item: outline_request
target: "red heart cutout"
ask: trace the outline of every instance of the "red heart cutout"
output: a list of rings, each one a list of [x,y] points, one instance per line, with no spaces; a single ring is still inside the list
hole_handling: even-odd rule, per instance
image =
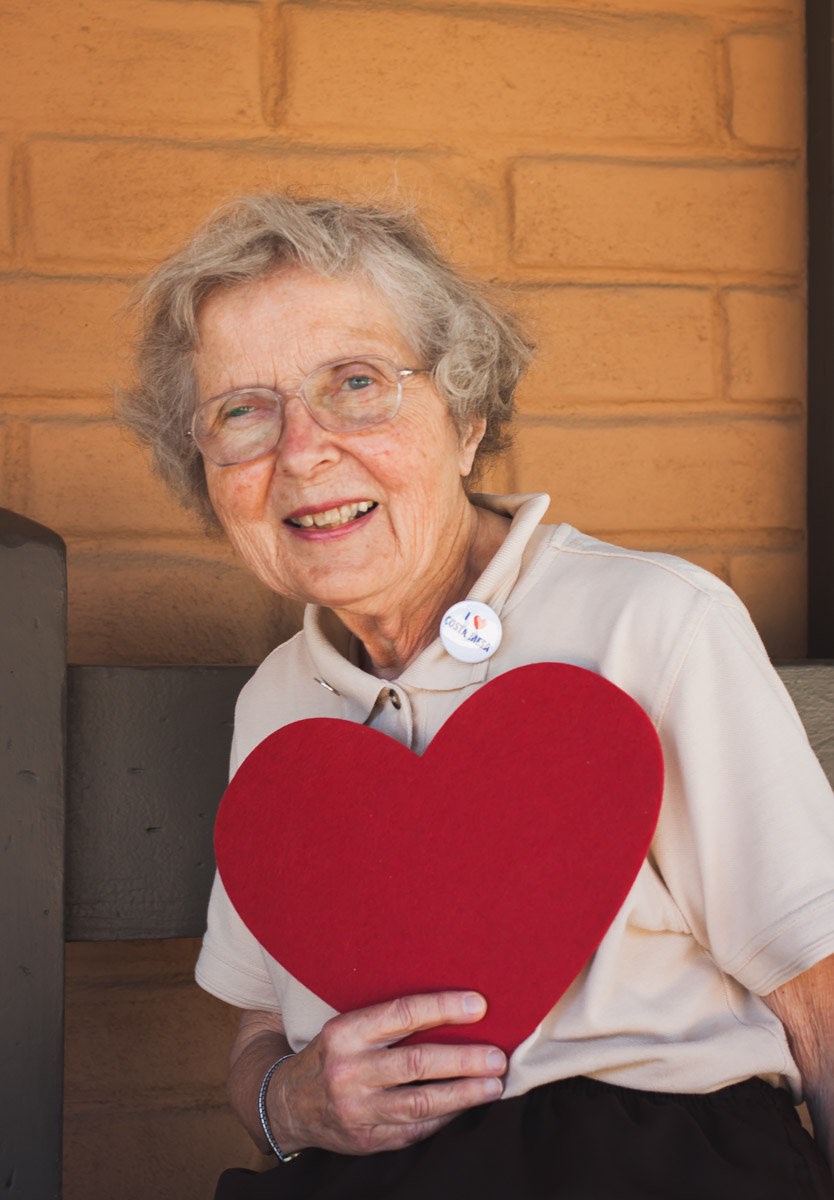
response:
[[[444,724],[421,757],[378,731],[345,720],[310,718],[282,727],[257,746],[240,767],[221,801],[215,835],[218,868],[231,901],[258,941],[298,979],[339,1012],[400,996],[449,988],[476,989],[487,997],[486,1017],[473,1026],[448,1026],[418,1035],[412,1040],[495,1043],[509,1053],[532,1032],[593,954],[641,868],[657,821],[664,775],[659,741],[648,716],[626,693],[591,671],[565,664],[543,663],[518,668],[492,679],[465,701]]]

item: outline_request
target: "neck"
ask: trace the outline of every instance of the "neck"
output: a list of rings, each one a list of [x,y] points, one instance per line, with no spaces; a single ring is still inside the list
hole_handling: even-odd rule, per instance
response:
[[[341,621],[361,642],[364,654],[363,667],[381,678],[394,679],[437,637],[441,617],[452,604],[465,598],[502,543],[509,529],[509,520],[497,513],[467,504],[466,517],[456,538],[439,570],[422,590],[410,593],[407,607],[401,606],[394,611],[368,615],[335,610]]]

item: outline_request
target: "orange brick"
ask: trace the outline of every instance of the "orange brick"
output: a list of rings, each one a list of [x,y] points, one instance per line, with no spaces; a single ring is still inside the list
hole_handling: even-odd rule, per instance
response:
[[[287,92],[283,118],[292,129],[347,130],[423,143],[430,134],[449,142],[481,134],[488,149],[496,137],[596,139],[615,138],[685,141],[713,138],[717,127],[711,32],[703,22],[667,18],[660,20],[596,14],[580,21],[551,12],[511,16],[458,16],[381,8],[289,7],[288,11]],[[361,81],[354,76],[357,60],[361,65]]]
[[[11,464],[9,460],[10,456],[10,451],[7,426],[0,420],[0,507],[13,508],[17,507],[14,502],[13,489],[10,485],[9,478]]]
[[[652,530],[702,531],[705,541],[712,530],[768,528],[801,530],[804,525],[804,431],[799,423],[749,420],[727,423],[629,423],[534,425],[520,430],[518,441],[518,486],[521,491],[544,489],[555,497],[550,518],[569,522],[587,531]]]
[[[68,989],[66,1019],[67,1041],[65,1062],[68,1086],[77,1111],[103,1104],[118,1106],[126,1077],[131,1079],[131,1107],[135,1110],[166,1102],[178,1106],[195,1093],[220,1100],[225,1084],[228,1052],[237,1024],[235,1012],[202,991],[193,980],[182,983],[136,983],[120,986],[111,980],[106,986],[88,986]],[[159,1072],[159,1062],[166,1063],[165,1075]]]
[[[29,429],[25,422],[11,416],[8,420],[0,420],[0,506],[26,514],[26,486],[28,475],[28,461]]]
[[[193,979],[194,969],[201,945],[200,938],[172,938],[168,939],[140,939],[125,941],[70,942],[66,945],[65,966],[68,995],[78,993],[89,987],[97,987],[102,985],[190,983]]]
[[[671,0],[562,0],[558,7],[565,13],[590,11],[595,15],[605,12],[621,15],[631,12],[657,14],[661,12],[688,15],[694,12],[739,15],[755,14],[759,18],[769,14],[797,16],[801,15],[803,0],[696,0]],[[484,0],[420,0],[421,7],[448,10],[455,8],[484,8]],[[503,8],[543,9],[552,11],[555,0],[500,0]],[[330,0],[331,4],[355,5],[356,0]]]
[[[27,510],[30,516],[64,535],[91,532],[100,535],[115,531],[139,531],[165,533],[174,530],[199,534],[202,528],[197,519],[178,504],[165,486],[151,472],[147,456],[136,450],[127,433],[112,421],[45,421],[34,423],[30,432],[28,501]]]
[[[682,288],[564,286],[532,289],[518,293],[540,350],[520,397],[522,411],[552,412],[574,401],[608,401],[657,399],[700,400],[713,394],[713,337],[710,293],[704,289]]]
[[[51,396],[10,396],[0,397],[0,413],[7,415],[9,419],[18,418],[23,422],[30,423],[39,419],[70,418],[110,420],[113,415],[113,393],[105,393],[95,396],[91,395]]]
[[[778,659],[801,658],[805,653],[806,594],[806,569],[804,551],[797,549],[779,553],[769,552],[734,555],[731,560],[730,583],[747,605],[771,656]]]
[[[510,456],[502,456],[489,467],[480,478],[473,481],[471,491],[498,494],[505,494],[512,493],[515,489],[512,471],[512,461]]]
[[[531,159],[519,161],[513,172],[513,191],[516,217],[515,260],[523,266],[582,266],[615,268],[649,268],[661,270],[802,272],[804,265],[804,180],[801,170],[788,166],[731,165],[697,166],[678,164]]]
[[[67,945],[65,1092],[64,1196],[86,1197],[109,1196],[175,1198],[187,1195],[211,1195],[219,1172],[228,1165],[255,1166],[259,1156],[225,1103],[224,1086],[228,1050],[237,1022],[237,1012],[201,991],[192,980],[199,943],[196,939]]]
[[[70,546],[68,562],[69,613],[68,620],[69,661],[91,664],[120,664],[257,663],[300,627],[300,608],[269,591],[226,552],[224,543],[218,543],[214,559],[201,547],[189,553],[187,547],[175,545],[147,551],[108,546],[87,550]]]
[[[0,254],[6,255],[11,253],[13,248],[12,209],[11,203],[12,183],[13,144],[10,138],[0,138]]]
[[[0,359],[4,364],[0,382],[0,391],[13,395],[29,395],[112,392],[113,383],[123,369],[122,356],[127,324],[116,315],[128,296],[127,285],[110,281],[86,281],[7,276],[0,279]]]
[[[233,1115],[226,1107],[179,1111],[164,1109],[137,1113],[129,1107],[130,1087],[126,1080],[119,1102],[109,1110],[66,1120],[64,1139],[63,1200],[181,1200],[184,1196],[208,1200],[213,1195],[220,1172],[230,1166],[253,1167],[259,1156]],[[184,1030],[184,1038],[198,1038],[200,1030]],[[161,1073],[166,1071],[165,1061],[154,1064]]]
[[[287,148],[230,150],[161,143],[43,140],[32,143],[30,156],[34,237],[37,256],[53,260],[116,261],[145,264],[155,261],[188,236],[214,206],[233,195],[281,188],[301,193],[372,197],[404,204],[414,203],[461,261],[481,264],[491,261],[496,243],[501,181],[470,161],[453,155],[431,154],[299,152]]]
[[[236,130],[261,127],[259,77],[259,14],[257,5],[213,3],[197,0],[184,4],[155,0],[80,0],[72,5],[56,0],[33,4],[26,0],[11,0],[3,6],[4,69],[0,78],[0,109],[25,129],[68,131],[124,130],[145,133],[151,128],[193,127]]]
[[[729,341],[730,397],[735,400],[757,400],[804,399],[806,383],[806,314],[804,301],[794,293],[772,291],[733,290],[726,293],[724,301],[728,321]]]
[[[728,46],[732,91],[732,111],[731,128],[735,137],[748,144],[769,147],[800,149],[804,141],[805,78],[802,41],[798,31],[789,36],[768,33],[736,34],[728,38]]]

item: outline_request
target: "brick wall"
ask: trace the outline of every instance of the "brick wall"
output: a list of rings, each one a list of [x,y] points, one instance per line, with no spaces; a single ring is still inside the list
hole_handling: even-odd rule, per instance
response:
[[[715,570],[742,593],[775,656],[802,654],[804,634],[804,211],[802,5],[796,0],[427,0],[378,2],[247,0],[6,0],[1,18],[5,65],[0,80],[0,502],[56,528],[69,543],[70,655],[75,662],[257,661],[298,617],[245,575],[220,540],[208,540],[151,476],[143,456],[110,421],[113,382],[124,375],[130,319],[120,310],[134,279],[228,194],[273,186],[416,201],[448,250],[473,271],[511,284],[541,343],[542,355],[523,390],[516,450],[491,481],[497,487],[551,490],[553,516],[617,541],[678,552]],[[165,1196],[162,1169],[193,1170],[199,1183],[171,1185],[170,1195],[207,1195],[216,1164],[243,1152],[218,1094],[228,1020],[186,982],[194,945],[70,948],[67,1196]]]
[[[522,394],[518,449],[494,483],[553,492],[553,515],[630,544],[667,548],[695,558],[727,578],[747,600],[773,652],[786,657],[803,649],[803,76],[799,0],[578,0],[501,3],[222,3],[215,0],[85,0],[77,5],[15,0],[4,6],[5,69],[0,80],[2,203],[0,211],[1,501],[57,528],[70,542],[71,656],[76,662],[255,661],[292,625],[295,615],[242,576],[222,542],[208,540],[150,476],[143,458],[110,423],[112,383],[122,375],[130,321],[118,311],[135,276],[177,242],[216,202],[234,192],[278,185],[417,200],[448,249],[471,269],[512,284],[537,330],[543,354]]]

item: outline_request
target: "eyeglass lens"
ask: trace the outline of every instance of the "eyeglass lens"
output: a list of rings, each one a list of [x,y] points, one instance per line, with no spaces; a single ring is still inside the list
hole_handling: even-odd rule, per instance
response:
[[[400,395],[400,378],[397,368],[388,360],[372,357],[327,364],[314,370],[303,382],[297,393],[317,423],[332,432],[351,432],[388,420],[397,413]],[[233,391],[208,401],[196,411],[192,435],[199,449],[216,465],[229,465],[249,461],[273,449],[280,438],[285,397],[268,388],[246,388]]]

